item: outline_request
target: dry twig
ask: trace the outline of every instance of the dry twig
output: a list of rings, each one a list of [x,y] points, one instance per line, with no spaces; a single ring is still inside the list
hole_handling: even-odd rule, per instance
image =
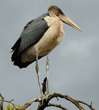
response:
[[[64,107],[60,105],[54,104],[49,103],[48,106],[49,108],[51,106],[61,108],[63,110],[69,110]]]
[[[0,92],[1,101],[0,106],[0,110],[3,110],[3,104],[4,98],[1,94]]]

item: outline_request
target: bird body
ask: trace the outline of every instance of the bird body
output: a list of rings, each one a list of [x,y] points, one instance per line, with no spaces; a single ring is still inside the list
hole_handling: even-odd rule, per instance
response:
[[[16,65],[20,67],[21,68],[26,67],[32,62],[28,62],[30,61],[24,63],[23,61],[22,63],[22,59],[24,62],[25,60],[26,59],[22,58],[23,54],[27,51],[26,50],[30,49],[30,47],[35,45],[41,38],[48,28],[46,21],[45,22],[44,17],[45,17],[50,14],[46,13],[42,15],[36,19],[33,20],[28,23],[24,28],[19,38],[12,48],[10,49],[13,49],[13,53],[11,58],[14,63],[14,65]],[[35,59],[32,55],[33,60],[35,61],[36,59],[36,57]]]
[[[27,61],[31,62],[35,61],[36,52],[35,48],[39,49],[38,50],[38,54],[40,58],[43,56],[47,55],[47,53],[53,50],[62,40],[64,36],[64,31],[62,31],[63,24],[62,21],[58,20],[60,19],[56,20],[58,18],[55,18],[47,16],[46,18],[45,16],[45,19],[47,22],[47,24],[49,27],[46,32],[45,32],[43,36],[36,44],[32,46],[22,54],[22,62],[26,63]],[[48,24],[50,24],[50,21],[54,21],[53,22],[50,27]],[[48,18],[50,19],[48,22],[46,19]],[[54,26],[54,24],[55,22],[57,26]],[[52,20],[53,19],[55,20]]]
[[[11,49],[12,49],[13,53],[11,58],[14,63],[14,65],[16,65],[21,68],[25,68],[26,67],[33,62],[36,61],[36,52],[38,52],[38,59],[39,59],[46,55],[51,51],[62,41],[64,37],[64,33],[63,29],[64,25],[63,22],[81,31],[79,27],[72,21],[56,6],[53,6],[53,5],[49,7],[48,12],[35,19],[30,21],[24,28],[20,36],[20,37]]]

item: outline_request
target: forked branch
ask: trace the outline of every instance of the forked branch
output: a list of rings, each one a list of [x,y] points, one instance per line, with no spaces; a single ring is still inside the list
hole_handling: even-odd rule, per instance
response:
[[[51,100],[51,99],[59,97],[59,98],[63,98],[71,102],[80,110],[86,110],[79,104],[81,103],[87,106],[92,110],[96,110],[92,107],[92,101],[90,105],[82,101],[78,100],[76,100],[70,97],[69,95],[65,94],[53,93],[49,93],[51,94],[45,94],[43,97],[43,105],[42,103],[42,99],[40,98],[32,99],[27,103],[23,106],[21,110],[25,110],[27,108],[34,102],[39,102],[39,104],[37,110],[43,110],[47,107],[52,107],[50,106],[57,107],[63,110],[68,110],[66,108],[61,105],[53,104],[48,102]],[[1,99],[0,102],[1,100],[0,106],[0,110],[3,110],[3,102],[7,102],[13,105],[16,105],[12,103],[13,99],[11,101],[7,101],[3,99],[5,98],[0,94]]]
[[[28,107],[34,102],[40,102],[37,110],[42,110],[47,107],[51,106],[61,108],[63,110],[68,110],[66,108],[61,106],[62,105],[53,104],[49,103],[50,100],[55,97],[63,98],[71,102],[78,108],[81,110],[86,110],[79,104],[81,103],[88,106],[91,110],[95,110],[92,106],[92,102],[90,105],[82,101],[78,100],[76,100],[72,98],[66,94],[52,93],[48,94],[43,97],[43,104],[41,103],[41,99],[36,98],[38,99],[31,99],[29,103],[27,103],[24,105],[22,110],[23,110]]]

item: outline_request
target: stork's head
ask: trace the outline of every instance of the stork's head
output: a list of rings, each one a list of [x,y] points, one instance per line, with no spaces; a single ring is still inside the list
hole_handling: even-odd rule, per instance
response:
[[[81,29],[70,19],[63,13],[61,9],[56,6],[52,5],[48,8],[48,13],[49,11],[50,15],[59,17],[60,19],[61,20],[65,23],[75,28],[76,29],[81,31]]]

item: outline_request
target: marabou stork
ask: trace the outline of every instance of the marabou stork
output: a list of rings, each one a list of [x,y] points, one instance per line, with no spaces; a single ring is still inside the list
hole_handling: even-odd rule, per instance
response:
[[[11,59],[14,65],[18,66],[20,68],[25,68],[29,65],[35,61],[36,61],[36,71],[38,76],[38,80],[40,89],[41,94],[42,93],[41,86],[39,78],[38,60],[39,59],[40,59],[46,55],[51,51],[63,40],[64,36],[64,29],[63,31],[64,23],[65,23],[75,28],[76,29],[81,31],[81,29],[70,19],[63,13],[61,9],[56,6],[52,5],[48,8],[48,12],[43,14],[37,18],[33,20],[30,21],[24,28],[19,38],[13,46],[12,49],[11,47],[13,53]],[[48,56],[47,59],[47,63],[46,68],[48,71]],[[47,75],[47,82],[48,80],[48,73]]]

